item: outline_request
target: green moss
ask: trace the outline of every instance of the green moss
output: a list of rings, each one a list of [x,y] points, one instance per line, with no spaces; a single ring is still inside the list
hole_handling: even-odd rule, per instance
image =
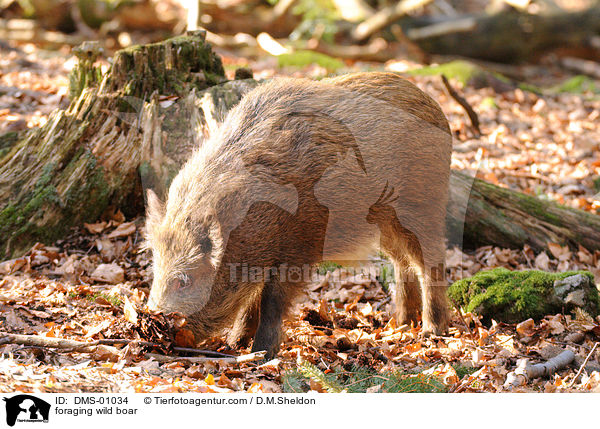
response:
[[[205,42],[203,36],[197,35],[175,37],[158,43],[143,45],[137,45],[118,51],[115,57],[109,85],[113,91],[120,91],[125,95],[145,98],[157,89],[162,94],[176,94],[183,95],[193,87],[199,90],[222,82],[226,80],[222,63],[220,59],[211,49],[210,45]]]
[[[0,235],[6,237],[11,237],[11,249],[10,254],[5,256],[15,256],[23,253],[28,249],[32,242],[38,241],[51,240],[57,238],[62,231],[60,227],[52,225],[45,228],[41,228],[36,224],[36,220],[44,216],[44,207],[49,207],[61,204],[56,188],[52,185],[48,183],[49,179],[44,173],[40,178],[37,185],[32,192],[25,196],[23,203],[17,206],[13,204],[9,204],[0,211]],[[1,249],[2,254],[6,249]]]
[[[596,192],[600,192],[600,177],[598,177],[593,180],[593,182],[594,188]]]
[[[594,281],[593,274],[584,271],[557,273],[550,273],[539,271],[510,271],[504,268],[497,268],[489,271],[482,271],[472,277],[455,282],[448,290],[448,294],[451,300],[469,312],[474,312],[483,316],[484,320],[488,322],[492,319],[503,322],[512,323],[532,318],[539,319],[549,314],[554,314],[564,310],[560,301],[556,299],[554,292],[554,281],[578,274],[582,274],[588,277],[593,285]],[[586,310],[595,315],[600,309],[600,301],[596,287],[591,287],[585,299],[589,304]]]
[[[495,97],[486,97],[481,101],[480,106],[483,109],[498,109],[498,106],[494,98]]]
[[[600,88],[596,87],[594,81],[588,77],[583,75],[578,75],[573,77],[566,80],[560,84],[550,88],[550,92],[556,93],[567,92],[572,93],[581,94],[585,92],[600,93]]]
[[[485,73],[479,66],[467,61],[456,60],[444,64],[432,66],[428,66],[416,69],[406,71],[405,73],[409,75],[424,76],[431,76],[444,75],[448,78],[453,78],[460,82],[464,85],[474,78],[478,75]]]
[[[520,82],[517,87],[524,91],[532,92],[532,93],[540,95],[543,93],[543,89],[535,85],[528,83]]]
[[[307,50],[299,50],[292,53],[279,55],[277,58],[279,67],[295,67],[302,68],[312,64],[316,64],[332,72],[345,66],[344,63],[340,60],[321,53]]]
[[[10,148],[15,143],[19,140],[19,133],[15,131],[11,131],[13,132],[8,132],[1,135],[0,136],[0,150],[3,149]]]
[[[95,157],[86,149],[82,148],[74,154],[70,162],[61,173],[56,172],[56,163],[49,163],[44,166],[38,179],[32,191],[24,196],[18,201],[8,205],[0,211],[0,234],[11,237],[10,246],[10,253],[14,255],[25,251],[20,246],[30,246],[33,241],[51,241],[59,237],[64,231],[70,217],[86,220],[94,220],[108,205],[110,194],[110,189],[104,178],[104,169],[96,164]],[[65,193],[64,202],[59,196],[58,191],[54,185],[53,180],[57,174],[62,178],[69,177],[74,170],[82,165],[83,162],[88,171],[84,184],[76,183]],[[59,224],[46,224],[42,227],[38,226],[38,221],[44,217],[46,210],[56,206],[65,211],[66,221]]]
[[[157,186],[160,181],[158,176],[156,172],[152,167],[148,161],[143,161],[138,169],[140,176],[143,189],[157,189]]]
[[[105,178],[104,168],[98,165],[95,156],[86,149],[74,157],[67,169],[72,169],[77,167],[81,163],[85,163],[85,167],[87,172],[85,183],[76,185],[69,188],[65,194],[65,206],[79,207],[78,217],[86,221],[95,219],[108,205],[111,192],[110,187]],[[85,204],[81,203],[85,200]]]
[[[118,308],[123,305],[123,301],[116,295],[111,295],[106,293],[98,292],[94,293],[82,292],[78,292],[72,291],[67,294],[68,299],[85,299],[91,302],[95,302],[99,297],[108,302],[114,307]]]

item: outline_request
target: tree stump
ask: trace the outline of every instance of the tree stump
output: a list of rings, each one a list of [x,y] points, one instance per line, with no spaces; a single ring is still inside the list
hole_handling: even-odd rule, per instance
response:
[[[69,227],[96,220],[109,206],[120,208],[129,216],[143,212],[142,189],[139,170],[148,154],[149,141],[143,127],[152,117],[166,97],[184,97],[226,80],[220,59],[206,42],[204,32],[195,32],[159,43],[133,47],[117,52],[111,69],[98,84],[81,88],[79,96],[72,101],[68,109],[53,112],[44,126],[30,131],[23,137],[9,140],[1,152],[0,165],[0,258],[21,254],[37,241],[50,242],[62,236]],[[177,136],[170,136],[162,154],[169,155]],[[87,72],[79,70],[80,77],[94,74],[93,66],[89,65]],[[161,168],[173,171],[177,169],[168,163]]]

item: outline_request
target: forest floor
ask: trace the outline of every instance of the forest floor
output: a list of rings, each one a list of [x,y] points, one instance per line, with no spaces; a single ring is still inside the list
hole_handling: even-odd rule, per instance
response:
[[[126,346],[104,344],[86,353],[13,343],[0,339],[0,391],[54,392],[98,391],[109,392],[201,392],[331,390],[333,384],[346,390],[391,391],[390,384],[404,380],[402,391],[496,392],[508,390],[502,384],[521,358],[543,363],[568,349],[576,354],[573,363],[548,377],[530,380],[511,391],[537,392],[600,391],[600,350],[593,348],[600,339],[600,318],[558,314],[516,325],[499,323],[483,324],[477,316],[455,308],[448,336],[421,339],[419,326],[398,326],[392,318],[389,293],[373,275],[350,273],[342,268],[320,275],[310,286],[291,319],[285,322],[285,339],[277,359],[267,362],[230,363],[170,358],[160,362],[144,353],[149,350],[135,342],[145,333],[134,327],[149,292],[150,256],[141,248],[143,219],[126,219],[119,213],[107,213],[103,221],[74,230],[72,235],[50,246],[36,245],[26,256],[0,264],[0,331],[84,341],[123,338],[133,341]],[[440,102],[455,135],[452,166],[496,184],[600,214],[600,95],[600,81],[589,81],[587,87],[566,91],[559,84],[575,77],[545,64],[543,76],[531,66],[536,85],[544,85],[543,95],[516,88],[497,92],[492,88],[477,88],[452,81],[480,117],[482,136],[475,135],[463,109],[448,96],[439,77],[406,76]],[[52,110],[68,105],[68,72],[75,62],[66,51],[46,52],[29,45],[12,46],[0,44],[0,134],[40,126]],[[547,251],[537,253],[530,249],[503,249],[489,246],[469,251],[453,248],[447,251],[448,280],[452,282],[488,268],[537,269],[548,271],[589,270],[600,280],[600,253],[549,244]],[[325,76],[328,71],[318,66],[281,70],[273,57],[249,61],[228,52],[220,52],[229,75],[239,65],[252,67],[256,79],[282,75],[309,77]],[[395,61],[384,64],[348,63],[338,73],[365,70],[405,71],[418,65],[405,61]],[[202,347],[234,355],[248,354],[249,349],[231,349],[217,337]],[[356,379],[357,368],[363,368],[362,379]]]

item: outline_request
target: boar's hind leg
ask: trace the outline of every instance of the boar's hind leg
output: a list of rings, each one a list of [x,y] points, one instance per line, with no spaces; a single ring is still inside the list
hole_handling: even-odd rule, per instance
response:
[[[252,351],[256,351],[267,350],[266,358],[271,359],[276,355],[279,349],[282,334],[281,327],[283,314],[285,303],[285,298],[282,287],[277,278],[272,277],[265,282],[262,294],[260,308],[260,319],[257,331],[254,340]]]
[[[423,327],[422,334],[427,335],[431,334],[440,335],[446,331],[448,325],[449,313],[448,304],[446,296],[445,264],[445,248],[443,240],[443,228],[438,231],[429,231],[422,239],[423,257],[419,266],[423,307],[422,317]]]
[[[393,228],[381,230],[386,236],[382,237],[382,243],[384,250],[390,257],[394,264],[396,284],[396,317],[400,323],[417,322],[417,313],[422,304],[423,335],[433,334],[440,335],[446,330],[448,321],[448,310],[447,306],[444,261],[445,256],[443,238],[443,230],[437,233],[430,227],[427,234],[421,234],[421,241],[415,234],[399,225],[399,222],[393,222]],[[420,286],[421,299],[419,299],[419,284]]]
[[[399,324],[408,324],[413,321],[416,327],[418,320],[418,314],[421,307],[420,286],[416,274],[405,257],[396,258],[392,257],[394,267],[395,281],[395,299],[396,319]]]

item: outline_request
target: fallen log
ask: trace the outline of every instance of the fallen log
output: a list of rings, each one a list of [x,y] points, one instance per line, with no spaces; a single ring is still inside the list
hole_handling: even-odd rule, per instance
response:
[[[451,176],[450,199],[448,208],[447,227],[449,242],[469,248],[492,244],[500,247],[520,249],[526,244],[538,251],[546,249],[549,242],[557,243],[575,248],[579,244],[589,250],[600,250],[600,216],[564,206],[505,188],[499,187],[479,179],[475,179],[454,169]]]
[[[512,9],[489,15],[459,16],[417,27],[410,23],[411,27],[406,29],[406,35],[428,53],[447,55],[456,55],[500,62],[517,62],[535,58],[552,49],[570,50],[571,54],[587,55],[598,56],[598,52],[590,44],[591,39],[600,32],[600,7],[596,6],[575,12],[553,12],[545,14],[532,14]]]

